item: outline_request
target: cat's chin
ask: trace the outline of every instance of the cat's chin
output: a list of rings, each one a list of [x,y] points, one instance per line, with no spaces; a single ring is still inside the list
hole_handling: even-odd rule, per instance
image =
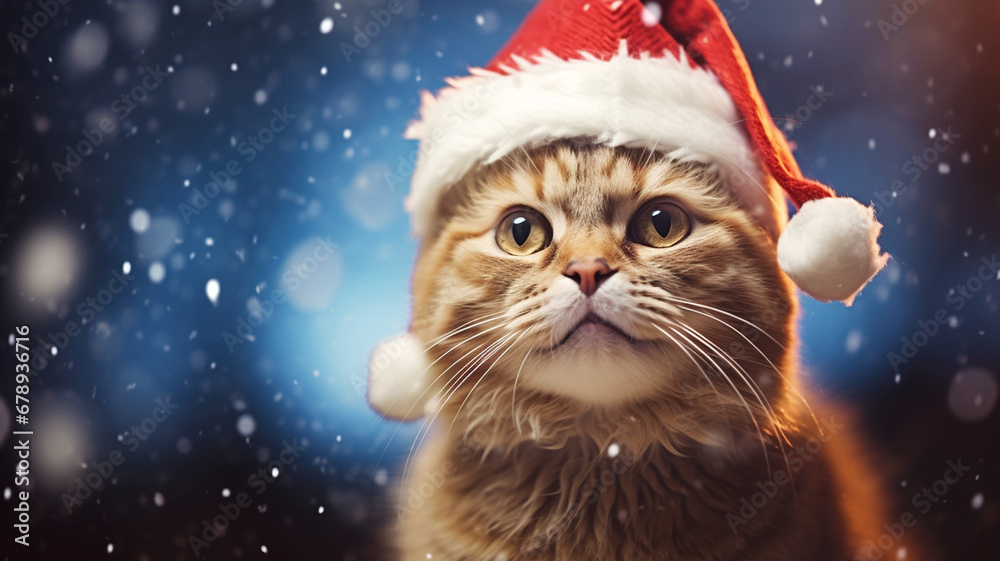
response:
[[[614,327],[598,323],[584,323],[559,344],[545,351],[531,354],[525,362],[521,378],[527,386],[552,394],[571,398],[590,405],[615,405],[642,400],[655,395],[669,377],[668,371],[651,372],[651,360],[661,355],[646,343],[632,340]]]
[[[551,353],[566,348],[579,352],[586,352],[596,347],[599,351],[603,346],[626,345],[636,345],[635,339],[613,324],[590,313],[584,320],[571,330],[554,346],[544,352]]]

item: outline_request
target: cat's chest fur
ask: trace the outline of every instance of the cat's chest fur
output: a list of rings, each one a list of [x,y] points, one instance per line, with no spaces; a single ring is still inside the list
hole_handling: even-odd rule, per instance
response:
[[[655,447],[636,459],[627,449],[600,450],[584,439],[572,439],[551,450],[527,442],[508,450],[483,454],[464,440],[440,438],[422,451],[416,467],[420,474],[408,483],[410,498],[420,497],[419,508],[404,510],[402,539],[407,552],[425,559],[468,560],[621,561],[717,559],[849,559],[848,531],[838,506],[839,485],[828,461],[819,454],[792,474],[794,483],[771,488],[776,471],[789,469],[779,451],[772,452],[768,466],[759,447],[732,454],[716,448],[698,449],[683,457]],[[761,490],[777,490],[749,518],[740,513],[741,499],[751,500]]]

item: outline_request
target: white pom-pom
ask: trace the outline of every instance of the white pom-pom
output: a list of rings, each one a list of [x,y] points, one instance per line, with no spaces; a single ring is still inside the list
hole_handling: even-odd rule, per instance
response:
[[[802,291],[821,301],[841,301],[850,306],[855,296],[886,263],[890,255],[881,253],[877,240],[882,226],[875,217],[874,210],[853,199],[842,197],[820,199],[806,202],[791,219],[778,241],[777,254],[779,265]]]
[[[428,365],[420,343],[414,335],[408,333],[394,337],[379,344],[372,353],[369,363],[369,376],[368,399],[371,407],[386,417],[406,421],[416,420],[423,416],[425,407],[431,396],[428,387]]]

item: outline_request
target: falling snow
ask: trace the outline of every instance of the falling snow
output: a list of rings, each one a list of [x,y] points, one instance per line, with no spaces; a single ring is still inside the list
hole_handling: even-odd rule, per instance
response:
[[[379,420],[367,406],[366,369],[375,342],[410,326],[410,275],[417,245],[404,206],[418,149],[402,135],[418,114],[420,90],[435,90],[469,66],[483,66],[521,21],[531,2],[498,3],[460,10],[438,0],[410,3],[389,14],[387,2],[320,2],[305,10],[277,1],[215,3],[136,1],[65,4],[20,48],[5,55],[6,130],[12,143],[0,229],[0,271],[10,348],[17,343],[13,325],[31,326],[32,422],[39,423],[32,530],[52,558],[195,558],[185,536],[246,492],[253,502],[201,558],[294,557],[301,532],[317,532],[328,542],[316,553],[370,561],[380,507],[397,485],[420,426]],[[956,456],[984,458],[980,472],[919,521],[923,538],[944,534],[960,523],[986,534],[996,534],[995,445],[976,440],[997,426],[1000,272],[984,267],[998,251],[996,83],[983,78],[994,69],[996,16],[974,8],[949,11],[928,1],[884,41],[877,22],[894,17],[889,4],[859,13],[846,4],[819,0],[795,10],[720,0],[780,128],[789,135],[804,174],[875,207],[889,263],[848,309],[802,297],[801,357],[811,383],[881,423],[873,440],[904,496],[941,476],[939,466]],[[116,451],[125,459],[79,509],[67,513],[60,496],[78,476],[83,481]],[[9,387],[0,387],[0,445],[8,443],[16,414]],[[11,33],[40,10],[38,1],[10,5]],[[656,28],[670,3],[642,2],[642,22]],[[813,85],[836,93],[826,105],[809,106]],[[964,540],[947,536],[954,558],[973,559]],[[292,442],[309,444],[292,463],[281,463],[285,446]],[[885,557],[916,558],[919,551],[895,545]],[[748,318],[774,334],[766,308]],[[179,407],[161,422],[155,408],[166,399]],[[154,427],[133,451],[129,435]],[[624,444],[609,443],[605,455],[620,459]],[[18,489],[6,486],[3,502],[14,501]],[[67,164],[71,171],[56,176],[52,163]],[[794,117],[798,107],[810,108],[810,119]],[[259,495],[252,476],[269,483]]]
[[[154,262],[149,266],[148,273],[149,278],[155,285],[163,281],[166,275],[166,268],[162,263],[158,262]]]

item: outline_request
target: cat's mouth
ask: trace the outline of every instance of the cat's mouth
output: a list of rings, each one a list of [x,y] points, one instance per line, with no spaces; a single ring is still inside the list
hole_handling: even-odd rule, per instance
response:
[[[561,347],[571,339],[577,336],[582,337],[591,337],[596,338],[616,335],[630,342],[635,342],[634,338],[612,323],[600,317],[593,313],[589,313],[557,343],[547,350],[550,352],[554,351]]]

